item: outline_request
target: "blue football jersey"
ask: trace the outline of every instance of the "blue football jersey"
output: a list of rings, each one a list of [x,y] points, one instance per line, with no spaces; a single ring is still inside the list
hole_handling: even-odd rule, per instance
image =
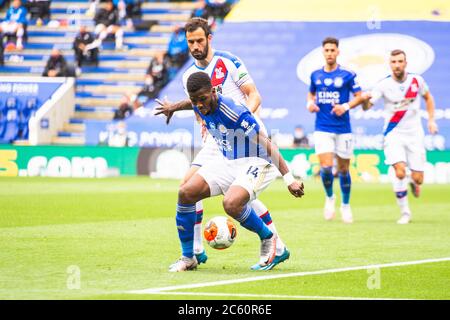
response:
[[[218,106],[215,111],[205,116],[200,112],[196,106],[193,107],[194,111],[201,117],[210,133],[218,145],[224,156],[231,160],[248,157],[260,157],[271,163],[266,150],[258,143],[256,137],[259,133],[260,127],[258,123],[250,111],[243,105],[239,104],[230,98],[218,94]]]
[[[351,129],[349,112],[345,112],[342,116],[338,116],[331,111],[334,104],[343,104],[349,102],[350,98],[350,92],[355,93],[362,90],[355,80],[356,74],[338,65],[338,66],[333,72],[325,72],[323,68],[316,70],[311,75],[311,81],[309,91],[316,96],[316,104],[320,109],[316,116],[315,126],[315,130],[340,134],[345,133],[351,133]]]

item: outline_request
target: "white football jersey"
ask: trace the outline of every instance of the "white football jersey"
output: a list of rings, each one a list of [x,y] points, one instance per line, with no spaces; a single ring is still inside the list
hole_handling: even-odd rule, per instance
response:
[[[231,98],[237,102],[245,105],[246,97],[239,87],[245,84],[254,83],[248,72],[244,64],[240,59],[228,52],[224,51],[215,51],[212,59],[206,68],[201,68],[194,63],[183,73],[183,86],[187,96],[189,96],[186,88],[187,80],[192,73],[199,72],[204,72],[210,75],[212,86],[216,88],[217,92]]]
[[[428,92],[428,88],[423,78],[419,75],[408,73],[404,82],[398,82],[390,76],[380,81],[372,90],[372,97],[370,101],[373,104],[382,97],[384,101],[384,114],[385,120],[384,131],[384,135],[393,132],[403,134],[422,134],[424,133],[421,121],[420,108],[420,98]]]

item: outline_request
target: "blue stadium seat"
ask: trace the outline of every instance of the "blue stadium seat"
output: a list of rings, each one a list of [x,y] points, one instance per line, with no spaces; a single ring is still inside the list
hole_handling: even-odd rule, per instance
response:
[[[17,106],[17,101],[14,97],[7,98],[6,107],[6,115],[5,124],[2,137],[1,136],[1,141],[5,143],[10,143],[16,139],[17,139],[19,131],[19,116]]]
[[[6,127],[6,117],[3,112],[3,105],[4,104],[0,103],[0,140],[3,136],[3,134]]]
[[[29,98],[26,103],[22,108],[20,108],[19,130],[19,137],[22,139],[28,139],[29,133],[29,125],[28,125],[30,118],[34,115],[37,110],[38,106],[38,100],[35,98]]]

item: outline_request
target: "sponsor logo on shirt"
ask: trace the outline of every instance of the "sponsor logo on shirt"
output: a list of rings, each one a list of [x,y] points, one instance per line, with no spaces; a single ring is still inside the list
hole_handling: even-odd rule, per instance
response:
[[[340,93],[337,91],[318,91],[317,94],[317,103],[320,104],[339,104],[340,102]]]
[[[229,141],[224,139],[220,139],[216,137],[214,137],[215,140],[218,145],[219,148],[224,151],[232,151],[232,149],[231,145]]]
[[[247,73],[245,72],[241,73],[240,73],[238,78],[240,78],[237,80],[241,80],[243,77],[247,76]]]

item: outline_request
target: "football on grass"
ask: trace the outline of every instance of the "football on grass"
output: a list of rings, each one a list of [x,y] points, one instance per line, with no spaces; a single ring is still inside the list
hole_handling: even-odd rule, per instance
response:
[[[232,245],[236,238],[237,234],[237,230],[235,225],[233,221],[227,217],[221,216],[217,216],[208,221],[205,226],[204,231],[204,237],[207,242],[212,248],[221,250],[228,248]]]

